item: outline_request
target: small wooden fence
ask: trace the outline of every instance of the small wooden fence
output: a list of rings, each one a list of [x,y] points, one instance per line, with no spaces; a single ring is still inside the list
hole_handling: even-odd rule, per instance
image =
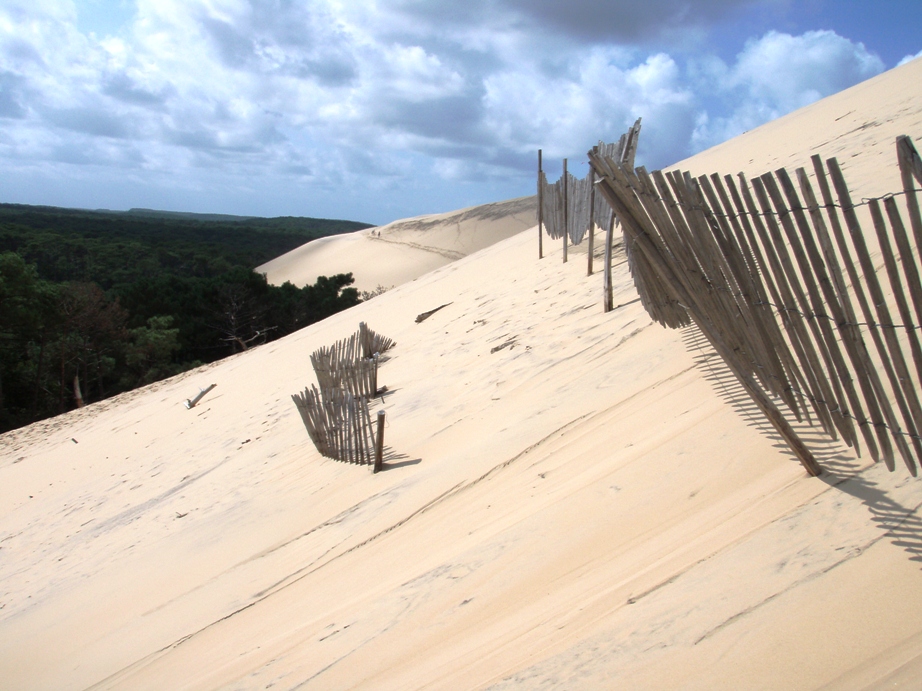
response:
[[[294,394],[292,398],[296,405],[311,439],[321,455],[337,460],[364,465],[381,465],[376,459],[378,444],[368,408],[368,400],[341,389],[319,390],[313,385],[300,394]]]
[[[323,346],[310,356],[319,384],[319,389],[313,385],[292,397],[311,439],[320,453],[327,457],[352,463],[374,465],[376,471],[380,469],[383,449],[383,410],[378,413],[377,431],[373,429],[367,403],[378,393],[377,372],[380,354],[396,345],[391,339],[378,335],[361,322],[358,332],[328,348]]]
[[[903,191],[854,204],[836,158],[812,157],[813,181],[803,167],[792,178],[784,168],[748,181],[744,175],[691,177],[688,173],[633,170],[595,148],[589,162],[600,179],[599,189],[620,219],[633,278],[644,305],[653,318],[671,329],[695,323],[811,474],[820,474],[821,468],[774,403],[780,399],[798,420],[817,421],[832,438],[841,438],[860,453],[860,440],[875,460],[882,458],[893,471],[895,448],[914,477],[922,455],[920,389],[922,378],[922,348],[918,333],[922,320],[922,287],[917,253],[922,244],[922,219],[912,178],[922,185],[922,162],[909,137],[899,137],[896,144]],[[860,221],[858,207],[867,206],[885,271],[878,274]],[[915,246],[910,241],[896,197],[903,196]]]
[[[332,347],[322,347],[311,354],[311,360],[321,391],[333,389],[343,389],[360,398],[373,398],[378,390],[377,377],[379,356],[395,345],[393,341],[374,332],[362,322],[357,333],[348,338],[337,341]]]

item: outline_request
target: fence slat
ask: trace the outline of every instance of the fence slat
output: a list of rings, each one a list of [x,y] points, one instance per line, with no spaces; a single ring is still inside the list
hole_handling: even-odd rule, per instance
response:
[[[885,392],[862,337],[846,283],[815,195],[805,170],[801,168],[796,171],[802,192],[813,221],[813,228],[822,250],[824,264],[828,271],[830,284],[829,289],[835,293],[834,298],[826,300],[833,310],[833,316],[837,325],[863,395],[870,421],[882,422],[884,418],[880,402],[887,406]],[[857,422],[874,461],[880,460],[879,451],[871,435],[872,430],[879,435],[886,432],[880,424],[873,425],[865,419]]]
[[[854,386],[852,377],[827,314],[827,307],[831,310],[838,310],[837,299],[817,249],[799,197],[787,173],[782,169],[774,173],[784,191],[791,208],[787,207],[776,182],[770,175],[763,176],[780,218],[807,290],[813,316],[812,321],[818,328],[825,351],[830,355],[827,365],[832,383],[840,385],[835,388],[840,414],[840,429],[847,444],[857,448],[858,443],[853,423],[853,415],[861,419],[866,416]],[[820,289],[824,291],[829,305],[825,304]],[[792,215],[797,225],[796,230],[791,220]]]
[[[374,462],[374,442],[368,407],[369,401],[377,394],[377,372],[381,353],[393,347],[394,342],[375,333],[362,321],[357,332],[350,337],[336,341],[332,346],[318,348],[309,356],[320,387],[312,387],[292,396],[311,439],[322,455],[346,462],[366,465]]]
[[[593,175],[598,175],[597,190],[620,220],[629,267],[642,304],[654,320],[672,327],[694,322],[811,474],[820,473],[819,466],[772,401],[771,394],[784,402],[798,419],[815,417],[826,433],[847,443],[860,454],[860,440],[874,460],[883,459],[892,471],[897,450],[913,476],[922,457],[922,338],[917,330],[922,324],[922,274],[917,257],[922,241],[922,224],[914,184],[922,184],[922,161],[908,136],[896,139],[898,156],[914,248],[894,197],[867,201],[886,275],[889,294],[873,263],[845,183],[835,159],[812,158],[821,204],[803,167],[796,170],[797,185],[784,168],[747,181],[744,175],[691,177],[688,173],[633,170],[625,165],[633,130],[620,141],[618,157],[597,147],[588,153]],[[865,342],[865,330],[874,343],[874,357]],[[894,324],[894,310],[903,323]]]
[[[873,336],[878,333],[878,325],[875,321],[875,317],[883,324],[892,324],[889,311],[869,253],[866,245],[861,227],[836,158],[831,158],[826,161],[851,238],[871,299],[876,309],[876,315],[868,308],[865,317],[869,324],[869,329]],[[886,344],[885,348],[879,347],[881,358],[890,383],[894,398],[901,409],[906,405],[899,379],[905,369],[905,361],[891,328],[883,328],[883,339]],[[892,411],[888,422],[891,427],[891,433],[911,474],[917,474],[915,464],[900,432],[900,428]],[[880,341],[878,335],[875,341]]]
[[[733,351],[729,349],[712,323],[700,309],[681,272],[676,273],[654,243],[655,231],[651,224],[644,225],[642,218],[635,218],[629,209],[629,197],[625,189],[601,170],[606,164],[590,151],[590,160],[603,179],[600,189],[620,219],[625,233],[632,237],[638,249],[648,258],[650,267],[657,273],[664,284],[670,286],[673,293],[685,307],[718,353],[723,358],[746,391],[793,450],[809,473],[817,476],[821,471],[812,454],[799,438],[772,401],[746,371],[740,367]],[[620,168],[608,168],[617,178],[619,172],[624,175]]]

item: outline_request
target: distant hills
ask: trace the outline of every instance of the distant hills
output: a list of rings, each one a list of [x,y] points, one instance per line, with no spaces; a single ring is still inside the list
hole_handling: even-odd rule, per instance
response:
[[[306,241],[326,236],[352,232],[372,227],[373,224],[348,220],[290,216],[271,217],[243,216],[224,214],[167,211],[142,208],[133,208],[126,211],[103,209],[96,210],[7,203],[0,203],[0,222],[18,222],[35,227],[37,222],[51,218],[62,219],[67,218],[88,220],[95,219],[106,223],[118,218],[127,221],[143,221],[155,227],[158,223],[165,223],[173,227],[177,224],[193,224],[201,228],[210,230],[247,228],[257,230],[272,230],[288,235],[298,235]]]

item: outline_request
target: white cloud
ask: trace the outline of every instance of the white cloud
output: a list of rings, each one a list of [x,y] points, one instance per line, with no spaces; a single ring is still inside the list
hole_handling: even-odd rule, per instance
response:
[[[414,0],[137,0],[129,23],[101,38],[78,30],[75,5],[65,0],[7,0],[0,8],[0,160],[25,179],[57,175],[56,188],[97,175],[109,189],[128,196],[107,206],[153,206],[142,197],[189,199],[178,190],[197,190],[213,211],[219,199],[241,213],[289,193],[291,201],[277,213],[320,213],[302,205],[332,195],[357,197],[375,190],[391,190],[389,198],[368,201],[402,215],[425,212],[419,189],[459,200],[474,188],[499,197],[529,192],[537,147],[549,157],[581,157],[598,139],[615,140],[640,115],[645,119],[638,160],[650,166],[665,166],[700,148],[852,84],[882,69],[881,61],[863,47],[828,31],[792,36],[773,32],[748,43],[732,65],[710,56],[688,61],[680,55],[612,42],[611,36],[648,36],[657,31],[655,19],[665,17],[670,31],[681,31],[683,21],[697,33],[706,21],[748,4],[750,0],[712,0],[692,15],[686,0],[657,0],[624,8],[617,29],[592,24],[615,7],[581,0],[565,12],[549,0],[473,0],[466,4]],[[427,176],[452,183],[438,190]],[[118,175],[101,175],[107,166]]]
[[[723,97],[728,114],[700,112],[693,137],[693,147],[698,150],[717,143],[860,82],[883,71],[885,67],[880,58],[867,50],[863,44],[850,41],[830,31],[811,31],[798,36],[771,31],[759,39],[748,41],[733,66],[728,66],[713,57],[699,65],[700,90],[713,92]]]
[[[920,51],[913,55],[907,55],[900,60],[898,66],[905,64],[915,59],[922,57],[922,51]]]
[[[485,127],[495,136],[498,145],[522,153],[531,153],[541,146],[549,158],[577,155],[581,157],[600,139],[615,141],[639,116],[643,116],[646,129],[641,140],[647,146],[646,153],[653,158],[662,158],[678,137],[690,134],[692,113],[693,94],[682,84],[680,69],[672,58],[664,54],[655,54],[638,64],[631,64],[623,52],[598,48],[573,56],[571,68],[551,78],[535,67],[528,71],[510,70],[486,78],[485,111]]]

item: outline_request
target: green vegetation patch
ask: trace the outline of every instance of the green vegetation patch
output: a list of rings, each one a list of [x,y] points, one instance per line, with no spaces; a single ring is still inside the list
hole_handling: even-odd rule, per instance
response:
[[[299,288],[292,285],[272,286],[253,268],[313,239],[371,227],[357,222],[292,217],[259,218],[133,210],[126,212],[91,211],[0,204],[0,432],[74,408],[80,402],[98,400],[280,337],[360,302],[350,273],[318,278],[316,284]]]

